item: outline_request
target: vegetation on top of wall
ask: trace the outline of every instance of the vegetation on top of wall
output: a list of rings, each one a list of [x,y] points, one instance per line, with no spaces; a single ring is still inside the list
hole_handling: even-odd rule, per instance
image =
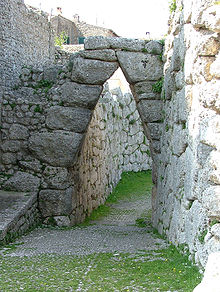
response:
[[[64,31],[60,33],[60,35],[55,36],[54,40],[55,46],[59,46],[61,48],[63,47],[61,46],[67,42],[68,37],[66,33],[66,31],[65,33]]]
[[[170,13],[173,13],[175,11],[177,7],[176,0],[171,0],[169,4],[169,9]]]

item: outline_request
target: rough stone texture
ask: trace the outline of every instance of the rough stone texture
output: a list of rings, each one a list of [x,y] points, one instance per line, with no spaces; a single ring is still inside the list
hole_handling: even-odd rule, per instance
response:
[[[142,117],[143,117],[142,120],[147,123],[157,122],[161,120],[162,116],[162,101],[152,100],[141,100],[138,104],[138,109]]]
[[[67,130],[72,131],[77,133],[81,133],[85,132],[91,118],[91,111],[87,109],[77,108],[73,108],[58,106],[54,106],[49,109],[46,118],[46,123],[47,127],[51,129],[62,130]]]
[[[131,52],[127,52],[119,51],[116,53],[119,61],[119,63],[123,71],[128,82],[132,84],[135,83],[146,80],[154,81],[155,80],[156,81],[162,77],[163,75],[162,65],[160,60],[159,60],[158,56],[151,55],[149,54],[137,52],[138,53]],[[151,69],[154,68],[154,70]]]
[[[220,252],[215,252],[217,253],[211,253],[208,258],[208,260],[205,271],[203,280],[202,281],[193,291],[194,292],[204,292],[208,291],[217,292],[219,291],[220,275]]]
[[[164,57],[166,58],[163,96],[164,102],[162,115],[163,123],[160,144],[161,154],[157,156],[159,161],[158,168],[157,189],[154,193],[153,200],[153,224],[160,232],[165,234],[175,245],[186,244],[197,264],[204,267],[209,253],[220,251],[219,230],[220,215],[219,196],[220,192],[219,185],[220,166],[218,162],[220,153],[219,89],[220,83],[218,69],[219,48],[220,44],[219,37],[216,33],[219,28],[219,5],[215,5],[212,1],[198,1],[178,0],[176,12],[171,15],[170,20],[169,32],[166,42]],[[213,290],[209,287],[203,291]]]
[[[119,180],[122,171],[149,169],[152,162],[150,156],[158,152],[158,136],[155,132],[157,128],[152,125],[151,129],[154,136],[152,142],[151,150],[149,150],[149,144],[143,133],[135,103],[130,93],[124,94],[116,87],[110,92],[106,89],[101,103],[93,115],[94,119],[84,144],[82,157],[77,162],[76,157],[79,152],[92,115],[92,111],[95,107],[102,89],[102,84],[112,73],[108,72],[106,76],[102,76],[103,69],[102,65],[109,67],[113,66],[115,70],[119,65],[115,62],[109,62],[80,58],[77,52],[61,64],[43,68],[23,69],[20,76],[20,84],[14,90],[10,89],[3,95],[2,120],[2,142],[1,169],[3,174],[0,178],[1,186],[6,187],[12,184],[16,190],[16,184],[20,187],[17,176],[21,171],[40,182],[37,188],[39,192],[39,207],[45,223],[52,222],[50,217],[54,217],[55,223],[63,225],[68,224],[72,225],[82,222],[89,213],[103,203],[108,195]],[[85,78],[97,78],[96,73],[103,78],[99,85],[78,83],[72,81],[73,72],[83,68],[77,68],[73,61],[80,59],[85,66],[89,64],[102,64],[90,75],[85,74]],[[154,83],[147,79],[142,83],[147,86],[149,95]],[[152,100],[155,104],[154,111],[161,111],[159,100]],[[153,108],[149,106],[149,112],[143,113],[143,120],[153,112]],[[75,190],[72,197],[66,195],[73,186]],[[129,87],[115,80],[117,84],[124,88]],[[158,99],[158,95],[151,93],[153,99]],[[72,207],[67,209],[71,201]],[[55,204],[56,199],[61,203]]]
[[[24,1],[22,0],[14,1],[16,0],[9,0],[5,1],[1,1],[0,6],[0,27],[1,25],[0,41],[2,45],[0,55],[1,64],[5,64],[1,67],[0,76],[1,74],[0,86],[6,86],[12,84],[12,86],[17,83],[22,66],[42,65],[53,61],[54,55],[53,35],[46,15],[41,12],[24,5]]]
[[[85,43],[85,50],[89,50],[106,49],[110,48],[115,49],[119,49],[131,51],[140,51],[144,49],[145,43],[143,40],[133,39],[121,38],[113,37],[109,38],[105,38],[101,36],[97,36],[99,37],[90,37],[86,38]]]
[[[73,200],[74,191],[72,188],[68,188],[65,190],[44,190],[40,191],[39,196],[39,208],[41,213],[43,217],[60,216],[64,214],[66,215],[70,215],[74,207],[73,205],[74,201]]]
[[[32,152],[34,156],[41,161],[53,166],[69,167],[73,166],[76,156],[83,138],[82,134],[66,132],[67,131],[54,131],[53,133],[47,132],[37,133],[30,136],[28,148]]]
[[[28,173],[26,173],[18,171],[15,175],[7,180],[7,181],[3,186],[3,187],[12,191],[24,192],[37,191],[40,185],[40,180],[39,178]]]
[[[40,221],[40,216],[39,212],[37,208],[37,193],[30,193],[10,192],[0,191],[0,198],[1,202],[0,211],[0,243],[6,243],[27,231],[29,228],[37,226]]]
[[[94,85],[90,85],[80,84],[68,81],[60,87],[60,96],[62,96],[62,100],[64,104],[65,105],[70,106],[74,106],[85,107],[93,109],[95,106],[97,102],[102,90],[102,86]]]
[[[117,58],[114,50],[104,49],[102,50],[86,51],[82,51],[78,54],[84,58],[100,60],[105,61],[117,61]]]
[[[70,62],[72,62],[73,67],[72,68],[72,72],[71,79],[75,82],[89,84],[101,85],[109,78],[110,78],[117,69],[119,65],[115,62],[107,62],[96,60],[83,59],[83,58],[74,56]]]

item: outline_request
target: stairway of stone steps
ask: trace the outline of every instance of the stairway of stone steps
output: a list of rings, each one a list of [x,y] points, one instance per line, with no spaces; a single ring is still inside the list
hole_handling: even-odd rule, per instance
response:
[[[39,220],[39,215],[37,209],[37,194],[35,193],[16,192],[8,191],[4,191],[0,190],[0,244],[7,242],[28,230],[32,226],[37,224]]]

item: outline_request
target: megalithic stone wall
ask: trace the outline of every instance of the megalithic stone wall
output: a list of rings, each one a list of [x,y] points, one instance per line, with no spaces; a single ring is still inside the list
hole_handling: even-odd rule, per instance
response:
[[[154,181],[156,181],[156,166],[158,162],[157,156],[160,151],[158,144],[159,135],[157,131],[161,123],[162,102],[159,94],[152,92],[152,85],[162,77],[163,67],[160,56],[163,48],[159,42],[115,38],[91,37],[85,41],[85,50],[71,55],[67,63],[63,65],[59,64],[42,68],[23,68],[20,77],[20,82],[14,89],[8,88],[3,97],[1,126],[2,142],[1,185],[3,189],[18,191],[34,191],[38,193],[40,211],[45,221],[52,218],[60,225],[71,225],[77,222],[82,222],[88,212],[87,201],[82,199],[79,189],[80,176],[77,166],[78,156],[80,152],[96,105],[100,96],[104,84],[120,66],[132,87],[135,97],[135,101],[144,125],[144,130],[149,139],[151,155],[154,167]],[[140,136],[134,132],[129,138],[131,143],[139,142]],[[120,170],[114,169],[115,176],[109,184],[114,184],[120,176]],[[99,203],[103,202],[106,195],[106,191],[101,199],[97,197],[97,202],[92,203],[92,208],[97,207]],[[124,112],[134,109],[134,101],[131,105],[125,104]],[[124,125],[130,120],[125,117]],[[96,194],[92,193],[89,198],[93,198]],[[129,158],[125,156],[125,162]],[[142,153],[138,152],[141,158]],[[118,164],[114,165],[118,169]],[[132,136],[136,137],[133,141]]]
[[[0,2],[0,41],[1,45],[0,54],[0,87],[14,86],[19,80],[20,73],[23,66],[37,66],[41,67],[54,61],[54,53],[55,49],[54,44],[54,38],[48,18],[48,16],[43,12],[25,5],[23,0],[5,0]]]
[[[219,94],[220,84],[220,55],[219,51],[220,45],[219,37],[220,29],[220,5],[216,1],[206,0],[197,1],[187,0],[176,0],[176,10],[171,14],[169,22],[170,26],[165,48],[164,89],[162,96],[164,100],[164,120],[160,146],[161,150],[160,161],[158,172],[158,187],[153,198],[153,224],[176,245],[186,245],[198,264],[204,266],[207,260],[207,255],[212,252],[220,250],[220,98]]]

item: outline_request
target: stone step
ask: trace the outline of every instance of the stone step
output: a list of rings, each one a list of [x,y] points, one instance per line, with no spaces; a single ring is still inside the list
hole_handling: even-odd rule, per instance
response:
[[[37,193],[32,193],[18,192],[4,191],[0,190],[0,244],[7,242],[16,237],[20,235],[26,231],[32,226],[39,222],[39,213],[37,207]]]

